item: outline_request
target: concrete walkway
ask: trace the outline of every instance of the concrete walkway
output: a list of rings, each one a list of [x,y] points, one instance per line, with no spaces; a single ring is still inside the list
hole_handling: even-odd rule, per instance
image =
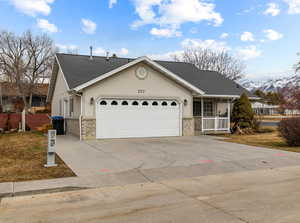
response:
[[[178,223],[186,222],[191,223],[221,223],[225,222],[238,223],[252,222],[263,223],[284,223],[299,222],[300,216],[300,194],[299,190],[300,178],[300,166],[259,170],[191,178],[167,180],[153,183],[134,184],[115,187],[110,187],[42,195],[27,196],[11,198],[5,198],[0,201],[0,222],[10,223],[17,222],[28,222],[33,223],[46,222],[51,223],[70,222],[83,223],[90,222],[116,223],[123,222],[140,223],[140,222],[163,223],[167,222]]]

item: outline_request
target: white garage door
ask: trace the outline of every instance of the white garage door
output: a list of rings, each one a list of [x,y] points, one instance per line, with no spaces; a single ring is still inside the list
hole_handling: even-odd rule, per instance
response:
[[[181,121],[180,114],[180,106],[177,101],[173,100],[130,100],[122,99],[124,100],[102,99],[97,104],[96,116],[97,124],[96,128],[97,138],[119,138],[142,137],[151,137],[174,136],[179,136],[180,134]]]

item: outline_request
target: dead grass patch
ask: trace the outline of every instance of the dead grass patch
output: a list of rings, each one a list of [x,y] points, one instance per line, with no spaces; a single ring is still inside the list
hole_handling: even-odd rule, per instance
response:
[[[46,157],[47,139],[43,134],[37,133],[28,132],[26,133],[19,133],[0,135],[0,182],[22,181],[35,180],[46,179],[75,176],[71,169],[57,156],[56,157],[57,167],[45,168],[43,167],[46,162]]]
[[[274,131],[269,132],[252,134],[248,135],[233,135],[229,134],[223,135],[229,139],[224,139],[224,141],[236,143],[249,145],[254,146],[263,147],[282,150],[287,151],[296,152],[300,152],[300,147],[292,147],[288,146],[284,139],[280,136],[278,131],[274,128],[269,128]]]

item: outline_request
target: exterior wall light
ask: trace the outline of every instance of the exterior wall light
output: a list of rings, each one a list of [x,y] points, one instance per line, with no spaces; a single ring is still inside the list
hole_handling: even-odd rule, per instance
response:
[[[188,102],[187,99],[184,99],[184,106],[187,106]]]
[[[93,105],[94,103],[94,98],[92,96],[90,99],[90,105]]]

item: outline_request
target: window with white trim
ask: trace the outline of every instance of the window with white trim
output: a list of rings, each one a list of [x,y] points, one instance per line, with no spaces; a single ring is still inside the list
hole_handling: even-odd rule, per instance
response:
[[[210,117],[213,116],[213,101],[208,101],[208,100],[206,101],[205,99],[203,107],[204,112],[203,110],[204,116],[208,117],[206,116]]]
[[[72,117],[74,112],[74,101],[73,97],[69,97],[71,98],[68,100],[70,100],[69,103],[69,116]]]
[[[194,101],[193,104],[193,116],[201,116],[202,114],[201,108],[202,110],[201,105],[201,101]]]

